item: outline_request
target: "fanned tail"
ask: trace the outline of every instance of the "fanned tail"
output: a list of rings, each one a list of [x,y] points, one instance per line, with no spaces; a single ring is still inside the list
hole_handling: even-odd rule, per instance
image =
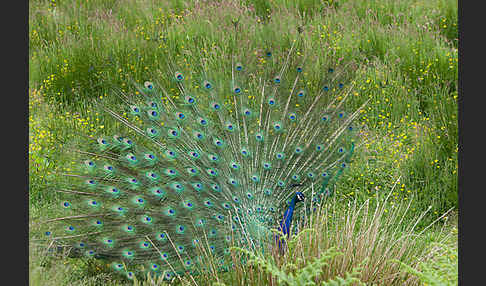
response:
[[[235,243],[250,248],[271,247],[274,237],[269,229],[276,228],[298,191],[317,203],[330,192],[329,185],[339,178],[347,166],[354,151],[357,126],[353,125],[360,109],[347,113],[345,105],[353,87],[340,81],[347,71],[334,66],[324,70],[322,83],[312,83],[305,68],[310,59],[294,55],[297,48],[294,43],[280,64],[271,52],[261,52],[249,58],[247,66],[231,56],[231,69],[205,59],[200,66],[169,64],[167,73],[154,74],[154,80],[134,85],[132,93],[116,92],[127,107],[126,113],[104,106],[100,107],[126,128],[117,134],[99,137],[77,154],[82,168],[69,175],[69,184],[59,189],[66,197],[61,206],[66,215],[47,221],[47,239],[68,242],[84,255],[113,261],[113,268],[130,278],[136,274],[136,266],[142,264],[150,271],[169,279],[187,272],[196,273],[205,267],[205,256],[216,257],[222,270],[230,266],[229,246]]]

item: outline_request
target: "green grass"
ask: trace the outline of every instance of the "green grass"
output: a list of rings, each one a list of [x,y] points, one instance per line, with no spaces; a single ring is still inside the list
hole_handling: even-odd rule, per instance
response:
[[[232,271],[224,272],[215,271],[217,263],[208,257],[205,261],[209,269],[198,276],[185,276],[178,282],[182,285],[194,285],[192,281],[196,281],[200,285],[213,285],[216,281],[224,285],[355,285],[359,282],[368,285],[421,285],[418,281],[429,281],[440,274],[443,283],[453,283],[458,280],[454,272],[447,276],[442,273],[457,269],[457,230],[456,219],[451,217],[452,213],[421,231],[417,229],[418,222],[427,214],[412,212],[410,201],[391,206],[387,200],[392,196],[384,198],[370,199],[361,204],[357,200],[349,201],[345,204],[339,204],[336,196],[327,202],[302,225],[299,234],[288,240],[289,248],[285,255],[274,253],[262,254],[258,252],[252,253],[242,249],[234,248],[232,257],[235,267]],[[108,265],[99,260],[71,258],[63,252],[46,256],[46,247],[36,247],[34,240],[31,244],[30,277],[33,285],[56,285],[70,283],[77,285],[132,285],[127,281],[110,271]],[[31,232],[38,232],[41,225],[34,223],[59,212],[58,208],[50,207],[41,210],[34,207],[31,216]],[[168,285],[157,277],[138,277],[133,285]],[[414,221],[406,221],[409,216],[413,217]],[[243,257],[249,262],[241,263]]]
[[[458,281],[458,268],[457,245],[448,245],[436,244],[436,253],[433,258],[425,262],[420,263],[417,268],[419,270],[403,263],[400,264],[405,268],[405,271],[418,277],[420,281],[426,285],[457,285]]]
[[[30,0],[29,5],[29,71],[30,103],[29,189],[31,220],[47,217],[52,205],[58,204],[58,196],[48,190],[59,182],[56,173],[69,171],[73,162],[61,154],[73,147],[73,142],[80,134],[84,137],[113,132],[121,127],[92,107],[96,100],[112,107],[120,104],[110,91],[114,86],[127,91],[132,81],[143,82],[169,63],[199,63],[204,56],[216,76],[224,77],[220,67],[230,67],[230,60],[219,55],[232,53],[241,55],[268,50],[276,52],[288,50],[294,39],[299,38],[298,51],[312,58],[305,70],[317,82],[322,71],[338,63],[349,64],[349,81],[357,88],[350,101],[352,109],[371,99],[358,121],[363,125],[362,142],[348,171],[342,177],[335,192],[339,202],[356,201],[361,204],[369,199],[389,197],[385,212],[391,212],[402,202],[412,201],[405,221],[413,221],[418,214],[428,211],[415,230],[420,231],[448,210],[458,206],[457,191],[457,61],[458,55],[457,2],[450,0],[419,1],[415,0],[376,0],[368,1],[344,0],[202,1],[108,1],[104,0],[42,1]],[[65,259],[61,257],[46,276],[57,277],[58,270],[70,272],[74,262],[61,266]],[[40,270],[32,265],[31,271],[37,281],[44,281]],[[37,260],[39,253],[32,253],[33,261]],[[93,273],[83,268],[78,273]],[[412,260],[404,263],[416,265]]]

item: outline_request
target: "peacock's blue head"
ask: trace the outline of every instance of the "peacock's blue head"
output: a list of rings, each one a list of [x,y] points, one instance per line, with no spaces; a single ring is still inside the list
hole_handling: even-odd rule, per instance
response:
[[[299,202],[304,201],[305,197],[303,193],[301,192],[296,192],[295,197],[296,195],[296,202]]]

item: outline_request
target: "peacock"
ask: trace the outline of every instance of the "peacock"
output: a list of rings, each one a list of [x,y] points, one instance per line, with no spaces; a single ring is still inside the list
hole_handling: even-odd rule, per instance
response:
[[[298,229],[297,225],[324,200],[333,194],[335,183],[349,164],[355,148],[357,133],[356,119],[362,106],[350,112],[345,106],[354,87],[346,77],[345,68],[334,62],[321,68],[318,75],[306,73],[305,63],[317,63],[303,56],[296,56],[294,46],[279,57],[264,49],[245,57],[245,65],[233,55],[228,56],[231,67],[219,66],[217,71],[209,72],[219,65],[202,60],[200,65],[170,63],[146,81],[131,84],[128,91],[114,90],[123,107],[119,109],[98,105],[121,125],[119,133],[79,141],[74,147],[79,168],[65,175],[65,183],[55,189],[63,195],[61,207],[64,215],[47,220],[43,225],[43,239],[67,244],[79,255],[107,260],[116,272],[133,279],[141,265],[149,272],[169,280],[187,273],[196,273],[206,267],[208,257],[214,257],[222,270],[231,268],[230,246],[235,245],[258,251],[285,250],[285,238]]]

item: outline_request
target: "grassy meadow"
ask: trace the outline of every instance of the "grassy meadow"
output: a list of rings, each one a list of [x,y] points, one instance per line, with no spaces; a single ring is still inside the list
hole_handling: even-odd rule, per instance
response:
[[[457,285],[457,172],[458,130],[457,117],[458,39],[457,0],[270,0],[186,0],[75,0],[65,1],[29,0],[29,211],[31,236],[41,231],[37,222],[57,214],[60,196],[50,190],[60,179],[56,173],[69,172],[77,163],[64,154],[78,138],[114,133],[120,125],[94,106],[99,103],[115,108],[123,104],[111,93],[114,87],[127,92],[133,82],[143,82],[171,63],[188,66],[204,58],[214,70],[214,76],[223,75],[222,68],[231,66],[231,60],[220,54],[257,54],[271,49],[277,59],[298,40],[300,53],[313,56],[316,60],[305,70],[316,83],[329,64],[349,66],[347,79],[355,88],[349,100],[353,109],[370,100],[357,119],[364,133],[349,168],[338,182],[335,195],[305,226],[307,230],[292,239],[292,251],[282,256],[261,257],[250,252],[254,264],[235,263],[235,271],[220,273],[211,272],[174,281],[183,285],[361,285]],[[155,278],[130,281],[113,274],[103,262],[69,257],[60,253],[50,256],[33,240],[30,244],[30,285],[165,285]],[[245,251],[234,249],[235,256],[243,255]]]

